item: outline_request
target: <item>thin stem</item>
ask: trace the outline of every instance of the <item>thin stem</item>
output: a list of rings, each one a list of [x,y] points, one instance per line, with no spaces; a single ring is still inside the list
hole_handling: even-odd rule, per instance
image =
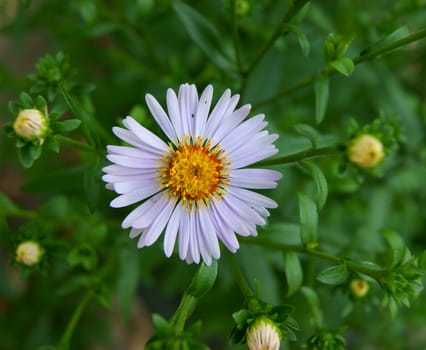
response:
[[[234,276],[238,286],[243,295],[247,301],[253,298],[255,293],[254,292],[249,286],[242,272],[238,262],[235,254],[230,254],[231,264]]]
[[[183,332],[186,320],[190,317],[196,306],[198,302],[198,298],[191,295],[185,292],[183,295],[181,302],[173,317],[171,321],[174,326],[176,333],[180,333]]]
[[[83,151],[88,152],[99,154],[99,150],[96,149],[85,143],[80,142],[65,136],[61,135],[55,135],[55,138],[60,141],[66,143]]]
[[[337,145],[333,146],[329,146],[315,149],[316,148],[311,148],[292,154],[276,158],[269,159],[259,162],[258,165],[265,166],[275,165],[282,164],[298,162],[306,159],[310,159],[319,157],[334,156],[341,155],[342,151],[338,149]]]
[[[81,316],[81,315],[90,299],[93,297],[93,292],[89,289],[83,297],[80,302],[76,309],[75,309],[63,335],[56,349],[59,350],[68,350],[69,348],[71,338],[73,334],[75,328]]]
[[[352,59],[354,65],[365,62],[370,61],[376,58],[381,55],[388,53],[396,49],[408,44],[426,37],[426,28],[417,32],[383,46],[379,48],[368,51],[364,54]],[[304,79],[295,85],[272,96],[253,104],[254,108],[272,103],[273,102],[284,97],[292,94],[300,90],[313,84],[319,76],[329,76],[334,75],[337,71],[326,66],[320,73]]]
[[[5,217],[11,217],[26,218],[31,219],[37,217],[37,211],[25,210],[17,209],[19,210],[13,210],[13,211],[0,214],[0,218],[4,216]]]
[[[371,60],[379,56],[401,47],[418,40],[422,39],[426,37],[426,28],[423,29],[405,37],[395,41],[387,44],[375,49],[369,50],[364,54],[362,54],[358,57],[353,59],[354,64],[356,64]]]
[[[235,0],[231,0],[231,18],[232,34],[233,44],[235,52],[235,56],[240,74],[243,74],[243,69],[241,57],[240,45],[238,33],[237,15],[236,12],[236,2]]]
[[[277,250],[289,251],[293,252],[300,253],[310,256],[333,263],[337,265],[342,264],[346,264],[349,270],[367,275],[376,279],[377,280],[387,271],[382,269],[381,270],[375,269],[359,263],[351,261],[346,258],[331,255],[327,253],[312,249],[309,249],[299,245],[282,244],[282,243],[275,242],[259,237],[255,239],[250,238],[246,237],[240,237],[240,241],[248,244],[257,245]]]
[[[285,35],[289,33],[289,28],[285,28],[297,14],[302,7],[309,1],[307,0],[296,0],[288,10],[273,33],[268,41],[261,50],[246,70],[244,74],[248,75],[252,72],[258,63],[265,55],[274,44],[278,38]]]

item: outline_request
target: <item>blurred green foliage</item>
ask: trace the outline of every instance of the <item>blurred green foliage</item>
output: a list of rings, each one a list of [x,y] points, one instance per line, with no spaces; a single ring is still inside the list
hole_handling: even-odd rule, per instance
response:
[[[242,95],[242,103],[251,103],[255,113],[265,113],[271,130],[279,134],[279,156],[296,161],[276,163],[272,166],[284,173],[278,189],[267,193],[279,203],[257,238],[242,240],[236,259],[254,295],[268,305],[291,305],[298,328],[295,342],[283,341],[284,349],[426,349],[426,300],[422,285],[426,263],[426,218],[422,208],[426,205],[426,172],[426,43],[422,39],[404,43],[403,39],[425,31],[426,1],[410,0],[365,2],[359,1],[222,0],[218,1],[128,0],[31,1],[5,0],[0,3],[0,122],[7,125],[17,117],[8,111],[8,100],[17,101],[23,91],[45,97],[50,111],[65,121],[79,119],[82,127],[75,131],[58,129],[57,134],[67,131],[76,143],[61,134],[55,141],[61,144],[60,154],[45,152],[28,171],[20,167],[14,141],[2,132],[0,142],[0,349],[35,349],[46,345],[54,349],[124,349],[115,329],[132,328],[140,299],[150,314],[156,313],[154,327],[166,329],[197,268],[175,258],[165,259],[161,243],[139,251],[119,225],[126,211],[108,208],[112,196],[99,181],[105,144],[115,142],[109,130],[128,114],[159,133],[143,102],[148,91],[163,103],[166,89],[190,81],[200,88],[212,83],[216,100],[226,87]],[[185,338],[194,335],[212,349],[245,348],[230,344],[234,313],[247,307],[236,283],[235,268],[228,254],[223,249],[214,286],[197,301]],[[307,160],[303,158],[338,144],[341,151],[350,136],[371,129],[384,131],[389,154],[376,172],[366,172],[348,163],[343,154]],[[17,244],[28,238],[37,239],[45,250],[42,263],[34,267],[21,266],[13,260]],[[369,283],[368,293],[360,298],[351,292],[350,281],[361,278]],[[80,304],[84,306],[72,337],[64,332]],[[149,336],[153,334],[150,316],[137,324]],[[137,328],[128,338],[143,331]],[[95,152],[81,152],[86,146]]]

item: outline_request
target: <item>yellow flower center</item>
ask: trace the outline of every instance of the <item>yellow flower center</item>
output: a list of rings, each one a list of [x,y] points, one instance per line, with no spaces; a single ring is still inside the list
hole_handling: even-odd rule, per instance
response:
[[[174,195],[180,198],[184,201],[191,201],[207,200],[213,195],[221,195],[220,186],[227,182],[226,168],[226,164],[218,146],[210,150],[208,143],[204,145],[200,142],[195,144],[181,144],[165,158],[166,166],[161,169],[163,184],[166,188],[169,188]]]

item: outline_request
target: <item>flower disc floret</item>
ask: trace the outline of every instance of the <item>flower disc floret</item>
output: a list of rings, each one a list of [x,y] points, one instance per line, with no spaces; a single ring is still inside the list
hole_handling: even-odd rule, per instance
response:
[[[249,104],[236,109],[239,95],[231,96],[230,90],[226,90],[211,111],[213,89],[210,85],[199,95],[194,85],[182,84],[177,95],[171,88],[167,92],[167,113],[152,95],[146,94],[146,103],[152,115],[168,139],[167,143],[141,125],[130,116],[123,120],[124,128],[114,127],[112,132],[128,145],[117,146],[109,145],[107,158],[112,164],[105,167],[103,179],[107,184],[107,188],[114,190],[118,195],[111,203],[111,207],[123,207],[139,202],[138,206],[132,210],[122,222],[122,227],[131,229],[130,238],[139,237],[138,248],[152,245],[164,230],[164,252],[168,258],[172,253],[176,242],[178,243],[179,257],[189,263],[203,261],[208,265],[220,256],[219,241],[233,253],[240,247],[236,235],[251,236],[257,235],[256,225],[266,225],[265,217],[269,215],[268,209],[277,207],[275,201],[251,190],[275,188],[282,174],[273,170],[246,167],[275,154],[277,150],[273,143],[278,138],[264,129],[267,124],[261,114],[245,120],[251,110]]]
[[[183,201],[196,202],[200,200],[208,201],[211,196],[216,194],[220,195],[220,186],[223,186],[227,180],[225,161],[215,150],[210,150],[207,145],[191,144],[190,145],[180,144],[176,150],[172,150],[165,160],[167,166],[161,169],[162,175],[165,181],[165,186],[177,197],[182,199]]]

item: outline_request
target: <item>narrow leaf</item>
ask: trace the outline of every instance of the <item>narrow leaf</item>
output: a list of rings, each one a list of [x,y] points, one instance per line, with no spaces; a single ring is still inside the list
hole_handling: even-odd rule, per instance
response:
[[[300,223],[301,240],[304,245],[308,245],[309,243],[316,242],[317,238],[317,229],[318,217],[317,208],[315,202],[304,193],[298,193]]]
[[[342,283],[345,282],[349,275],[346,264],[340,264],[342,265],[333,266],[326,269],[320,272],[316,277],[316,279],[325,284],[333,285],[337,285]]]
[[[347,76],[351,75],[354,69],[354,64],[352,60],[350,58],[346,57],[341,57],[328,63],[331,66],[340,73],[346,76]]]
[[[306,58],[309,54],[310,50],[310,44],[304,32],[300,31],[297,27],[292,27],[292,31],[296,36],[300,47],[302,51],[302,53]]]
[[[123,319],[127,320],[130,314],[131,308],[134,304],[134,300],[136,295],[138,283],[139,273],[139,267],[138,256],[137,251],[130,249],[122,249],[119,254],[119,276],[117,280],[117,293],[120,301],[120,305],[122,310]]]
[[[327,199],[328,195],[328,185],[327,180],[322,170],[316,164],[312,162],[305,161],[301,164],[309,170],[313,179],[315,183],[317,197],[316,198],[316,202],[319,209],[323,207]]]
[[[315,92],[315,117],[317,124],[321,123],[325,115],[328,103],[329,95],[329,78],[322,76],[316,80],[314,88]]]
[[[60,122],[56,122],[52,123],[52,130],[58,133],[64,133],[72,131],[76,129],[80,126],[81,122],[81,120],[77,119],[70,119]]]
[[[5,194],[4,193],[0,193],[0,215],[5,215],[19,211],[19,209],[17,205]]]
[[[295,130],[301,135],[307,138],[308,138],[311,143],[313,149],[316,149],[317,145],[318,135],[318,133],[314,128],[307,124],[298,124],[294,126]]]
[[[173,7],[179,19],[183,25],[189,37],[204,53],[210,60],[220,68],[229,71],[231,67],[227,58],[222,51],[223,43],[216,28],[209,21],[209,20],[193,8],[182,2],[175,2]]]
[[[294,294],[300,287],[302,283],[303,279],[303,273],[301,265],[299,258],[297,254],[293,252],[284,253],[285,275],[287,283],[287,296]]]

